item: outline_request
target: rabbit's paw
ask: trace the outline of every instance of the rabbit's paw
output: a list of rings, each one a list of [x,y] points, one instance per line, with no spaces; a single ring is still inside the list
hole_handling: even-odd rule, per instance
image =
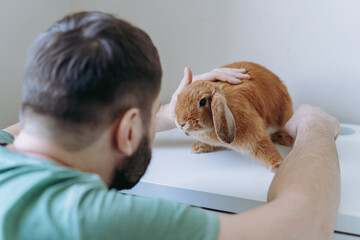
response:
[[[192,152],[197,154],[202,153],[206,153],[214,151],[214,147],[208,144],[198,141],[196,142],[192,145]]]
[[[268,165],[268,169],[273,172],[276,172],[278,168],[279,168],[282,161],[282,159],[277,160],[279,161],[275,161]]]

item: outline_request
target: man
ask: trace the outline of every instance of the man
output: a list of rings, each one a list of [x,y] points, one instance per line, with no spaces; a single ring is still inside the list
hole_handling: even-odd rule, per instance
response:
[[[117,190],[133,187],[145,172],[150,159],[155,130],[174,128],[174,110],[177,94],[184,86],[192,81],[191,71],[186,68],[184,77],[170,104],[159,108],[158,98],[162,73],[157,51],[150,39],[143,31],[123,21],[106,14],[95,12],[91,13],[80,13],[66,17],[37,38],[28,52],[25,67],[21,116],[21,131],[13,143],[13,136],[7,132],[17,133],[17,127],[7,129],[1,133],[0,141],[5,146],[0,148],[0,239],[330,239],[333,231],[339,199],[339,169],[335,143],[339,128],[338,121],[320,109],[310,106],[301,106],[286,125],[289,133],[296,138],[293,149],[283,162],[274,179],[269,191],[267,204],[240,214],[217,216],[199,209],[165,200],[138,197],[121,194]],[[247,77],[243,70],[222,69],[194,77],[194,80],[220,80],[236,83]]]

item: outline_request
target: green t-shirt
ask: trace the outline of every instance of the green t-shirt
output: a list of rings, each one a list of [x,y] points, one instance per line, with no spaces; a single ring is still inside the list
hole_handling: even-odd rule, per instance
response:
[[[78,239],[99,239],[103,240],[114,239],[144,240],[151,239],[163,240],[174,239],[216,239],[219,225],[217,216],[201,209],[170,201],[152,198],[139,197],[120,193],[114,190],[109,190],[98,175],[81,172],[74,169],[61,167],[47,161],[23,155],[9,150],[0,146],[0,240],[32,239],[36,240],[67,239],[73,240]],[[13,136],[0,130],[0,143],[4,144],[13,142]]]

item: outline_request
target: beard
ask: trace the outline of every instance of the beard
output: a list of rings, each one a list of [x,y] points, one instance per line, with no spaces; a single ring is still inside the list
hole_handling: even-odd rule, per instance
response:
[[[138,148],[134,153],[134,154],[124,159],[125,163],[125,167],[121,170],[115,169],[114,172],[113,179],[109,187],[109,189],[115,188],[117,190],[130,189],[136,185],[145,173],[147,169],[151,159],[151,151],[149,143],[149,136],[144,136],[141,141]]]

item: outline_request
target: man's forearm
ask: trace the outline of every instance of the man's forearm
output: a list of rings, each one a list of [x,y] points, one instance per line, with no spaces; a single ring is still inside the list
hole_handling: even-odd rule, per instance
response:
[[[165,104],[167,105],[162,105],[156,115],[156,120],[155,118],[156,124],[156,131],[163,131],[175,128],[176,126],[174,120],[171,116],[171,114],[169,110],[169,104]]]
[[[333,133],[325,127],[315,123],[303,124],[303,127],[299,127],[296,140],[293,149],[284,160],[271,185],[268,194],[268,201],[271,202],[273,200],[290,194],[297,195],[306,199],[311,203],[314,213],[321,224],[327,223],[327,227],[332,227],[335,223],[337,211],[339,203],[340,191],[340,175],[338,158]]]

